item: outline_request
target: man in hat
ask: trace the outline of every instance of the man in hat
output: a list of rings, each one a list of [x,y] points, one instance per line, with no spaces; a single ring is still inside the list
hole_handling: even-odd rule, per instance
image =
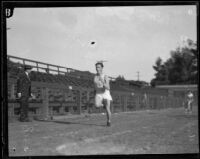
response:
[[[32,67],[27,65],[24,66],[24,71],[22,71],[19,75],[18,79],[17,80],[17,97],[19,98],[20,106],[20,118],[19,120],[23,122],[27,122],[31,121],[28,117],[28,110],[29,108],[28,103],[29,105],[28,101],[31,96],[32,96],[31,91],[31,81],[29,75],[31,71]]]

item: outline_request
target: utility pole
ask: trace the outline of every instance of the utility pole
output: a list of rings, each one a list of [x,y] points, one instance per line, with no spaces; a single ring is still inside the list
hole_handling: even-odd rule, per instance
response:
[[[140,72],[138,70],[137,72],[137,81],[139,81],[140,76]]]

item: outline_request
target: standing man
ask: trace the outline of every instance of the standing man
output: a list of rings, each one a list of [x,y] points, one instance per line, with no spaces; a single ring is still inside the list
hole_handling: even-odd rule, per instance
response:
[[[18,119],[22,122],[27,122],[31,121],[28,117],[29,104],[28,101],[31,96],[32,96],[31,91],[31,81],[29,75],[31,71],[32,67],[27,65],[24,66],[24,71],[22,71],[19,75],[19,76],[17,80],[17,95],[19,99],[20,105],[20,119]]]

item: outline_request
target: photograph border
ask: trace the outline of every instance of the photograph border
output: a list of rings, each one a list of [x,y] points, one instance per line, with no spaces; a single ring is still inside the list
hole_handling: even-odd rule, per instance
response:
[[[2,126],[2,147],[3,157],[9,158],[8,143],[8,106],[7,77],[7,31],[6,26],[7,28],[6,22],[7,18],[10,18],[15,12],[15,8],[25,8],[56,7],[101,7],[108,6],[106,7],[117,6],[143,6],[178,5],[196,5],[197,9],[197,49],[199,53],[199,1],[176,1],[172,2],[162,1],[134,1],[136,2],[130,1],[95,1],[93,2],[85,1],[47,1],[3,1],[1,3],[2,10],[1,8],[1,19],[2,21],[1,28],[2,35],[1,33],[2,44],[1,42],[2,47],[1,56],[1,94],[2,92],[1,98],[1,102],[2,108],[1,106]],[[73,158],[174,158],[178,159],[189,158],[198,158],[200,157],[199,153],[193,153],[191,154],[147,154],[141,155],[137,154],[125,155],[124,154],[120,155],[99,155],[77,156],[30,156],[30,158],[58,158],[64,158],[68,157]],[[6,9],[9,9],[9,13],[6,12]],[[199,125],[199,115],[198,116],[198,127]],[[199,108],[197,112],[199,113]],[[198,93],[199,96],[199,90]]]

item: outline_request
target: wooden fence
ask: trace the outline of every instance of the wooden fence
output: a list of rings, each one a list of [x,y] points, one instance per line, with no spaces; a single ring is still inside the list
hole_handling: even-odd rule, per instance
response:
[[[32,91],[36,98],[30,100],[29,108],[30,114],[34,116],[38,116],[47,118],[51,116],[58,115],[76,114],[89,113],[101,113],[106,110],[95,108],[94,103],[94,93],[93,89],[84,88],[72,86],[71,88],[67,87],[66,85],[37,82],[32,82]],[[142,92],[138,91],[133,94],[129,92],[117,91],[110,91],[113,98],[113,102],[111,104],[111,109],[112,113],[119,112],[134,111],[148,109],[163,109],[171,107],[171,108],[180,107],[182,106],[183,100],[182,98],[178,98],[165,96],[157,94],[147,94],[145,99]],[[8,107],[9,117],[18,117],[20,109],[19,104],[15,98],[16,90],[16,80],[9,79],[8,86]]]

